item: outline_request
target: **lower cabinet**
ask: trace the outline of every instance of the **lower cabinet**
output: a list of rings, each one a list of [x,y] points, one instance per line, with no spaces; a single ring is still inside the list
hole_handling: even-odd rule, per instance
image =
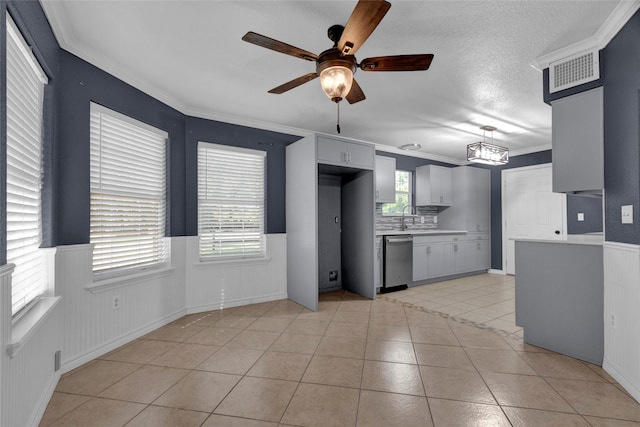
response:
[[[374,285],[376,289],[382,287],[382,283],[383,251],[383,237],[376,237],[375,241],[374,256],[375,254],[374,265]]]
[[[490,269],[490,242],[488,233],[471,233],[467,235],[447,235],[425,236],[415,235],[413,241],[413,281],[417,281],[446,276]]]
[[[424,236],[426,237],[414,236],[413,259],[413,281],[429,279],[427,278],[442,276],[444,272],[445,249],[442,240],[442,236]]]
[[[474,233],[468,235],[464,250],[465,254],[465,271],[476,271],[490,268],[490,242],[488,234],[480,233]]]

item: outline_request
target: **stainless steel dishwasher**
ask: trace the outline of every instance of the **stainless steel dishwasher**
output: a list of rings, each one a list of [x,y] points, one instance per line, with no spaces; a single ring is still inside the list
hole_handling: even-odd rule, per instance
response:
[[[412,264],[413,260],[413,239],[411,235],[391,235],[384,238],[384,281],[381,293],[392,292],[408,288],[408,283],[412,282],[413,272]]]

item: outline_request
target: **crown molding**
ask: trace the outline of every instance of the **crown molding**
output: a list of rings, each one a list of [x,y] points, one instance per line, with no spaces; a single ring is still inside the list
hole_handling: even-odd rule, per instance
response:
[[[376,151],[381,151],[411,157],[426,159],[446,163],[458,165],[463,165],[467,163],[466,158],[463,162],[462,160],[448,157],[435,155],[418,151],[414,151],[404,150],[397,147],[380,144],[376,143],[375,146]]]
[[[537,57],[532,63],[532,67],[540,71],[548,68],[550,64],[556,61],[591,50],[597,49],[598,50],[603,49],[615,36],[635,13],[640,7],[640,0],[621,0],[614,10],[594,35],[586,39]]]

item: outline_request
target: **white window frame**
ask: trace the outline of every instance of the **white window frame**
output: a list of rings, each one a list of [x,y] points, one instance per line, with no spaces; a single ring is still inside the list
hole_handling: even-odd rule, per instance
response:
[[[47,292],[47,280],[43,256],[39,248],[42,240],[41,199],[44,87],[48,83],[48,79],[21,32],[8,12],[6,18],[7,45],[6,50],[7,102],[7,163],[6,167],[7,187],[6,199],[7,203],[7,235],[7,262],[15,265],[12,277],[12,287],[11,308],[14,323],[23,315]]]
[[[221,145],[200,141],[198,145],[198,222],[199,252],[201,261],[213,261],[264,258],[266,254],[265,227],[266,219],[266,151]],[[219,165],[231,166],[227,171],[215,166]],[[223,220],[222,215],[228,215]]]
[[[414,173],[412,171],[404,170],[396,170],[394,180],[394,184],[396,197],[396,201],[398,194],[407,194],[407,198],[409,207],[411,208],[413,202],[412,198],[413,188],[413,177]],[[408,191],[406,192],[397,190],[397,186],[398,172],[408,173]],[[383,216],[403,216],[402,212],[384,212],[384,205],[394,205],[397,203],[383,203],[382,206],[382,212]],[[407,209],[405,213],[410,214],[410,209]]]
[[[91,185],[91,220],[90,241],[93,247],[92,267],[94,282],[138,274],[144,271],[166,267],[169,261],[169,245],[166,238],[167,196],[167,147],[168,133],[164,131],[95,103],[90,102]],[[120,250],[127,257],[115,256]],[[128,224],[122,220],[124,214]]]

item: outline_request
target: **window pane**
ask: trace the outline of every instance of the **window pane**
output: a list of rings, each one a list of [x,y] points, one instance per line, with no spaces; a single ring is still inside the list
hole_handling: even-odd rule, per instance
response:
[[[6,24],[7,33],[6,52],[7,117],[6,180],[6,226],[7,262],[15,264],[15,268],[12,274],[11,298],[12,316],[45,292],[45,277],[43,265],[38,249],[41,243],[41,165],[43,101],[46,78],[30,49],[11,17],[7,13]]]
[[[411,206],[411,192],[412,172],[406,171],[396,170],[395,177],[395,186],[396,190],[395,197],[395,203],[386,203],[382,204],[382,213],[389,215],[402,215],[404,206]],[[407,212],[408,208],[404,211]]]
[[[198,148],[198,233],[200,240],[200,258],[207,258],[231,256],[257,256],[265,254],[264,237],[265,188],[265,152],[200,142]]]
[[[166,133],[142,123],[92,103],[90,124],[91,192],[91,214],[90,241],[94,245],[93,258],[93,273],[114,272],[163,263],[167,256],[164,245],[166,208]]]

